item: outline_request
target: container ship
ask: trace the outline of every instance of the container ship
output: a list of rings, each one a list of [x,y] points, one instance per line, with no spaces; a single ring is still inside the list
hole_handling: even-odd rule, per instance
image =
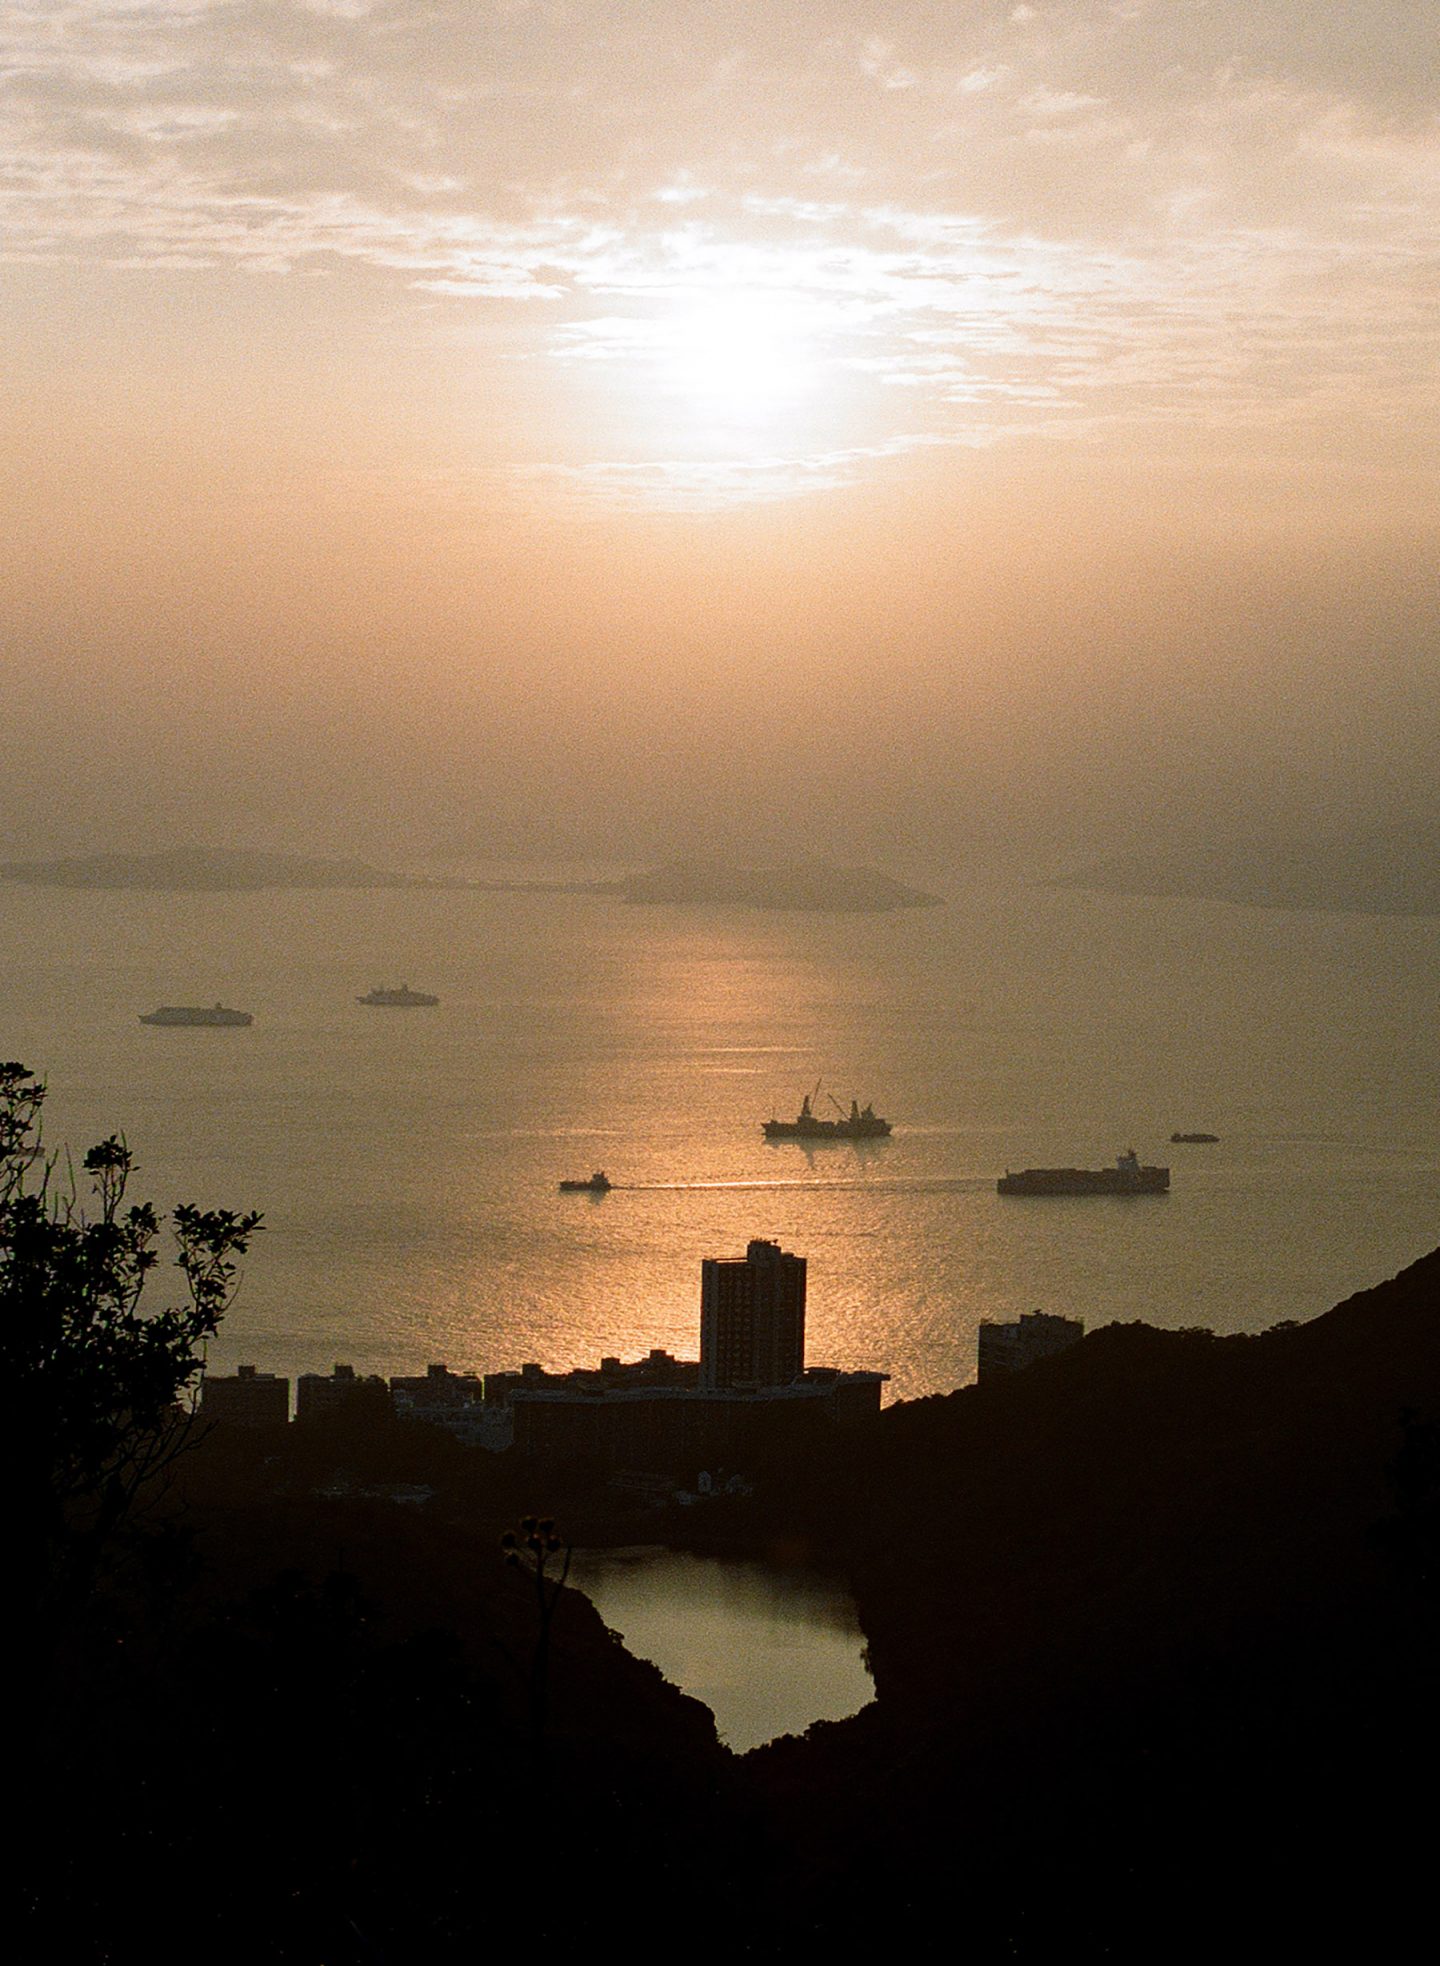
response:
[[[1114,1167],[1098,1169],[1066,1168],[1033,1168],[1015,1172],[1007,1171],[997,1182],[997,1192],[1002,1195],[1040,1196],[1111,1195],[1158,1194],[1168,1192],[1171,1172],[1168,1167],[1143,1165],[1133,1149],[1119,1155]]]

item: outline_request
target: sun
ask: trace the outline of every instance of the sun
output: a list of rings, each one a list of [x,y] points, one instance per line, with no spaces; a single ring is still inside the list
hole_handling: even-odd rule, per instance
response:
[[[692,412],[733,423],[764,423],[804,401],[816,388],[820,368],[811,313],[800,304],[784,296],[743,292],[713,295],[676,306],[656,324],[656,378],[663,394],[684,401]]]

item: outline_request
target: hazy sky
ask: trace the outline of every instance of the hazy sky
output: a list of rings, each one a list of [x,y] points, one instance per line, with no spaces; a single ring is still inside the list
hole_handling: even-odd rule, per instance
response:
[[[0,852],[192,838],[423,845],[467,828],[500,841],[650,847],[714,828],[887,854],[971,835],[1077,838],[1216,815],[1248,825],[1402,813],[1429,797],[1440,730],[1436,555],[1440,7],[1429,0],[906,0],[30,0],[0,10],[1,647],[12,678],[0,746]]]

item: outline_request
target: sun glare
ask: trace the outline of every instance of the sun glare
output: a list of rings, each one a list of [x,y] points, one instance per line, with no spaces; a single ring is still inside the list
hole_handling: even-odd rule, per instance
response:
[[[746,424],[766,421],[810,395],[818,380],[818,362],[809,312],[797,304],[769,295],[735,294],[685,306],[660,322],[657,351],[661,387],[667,395],[683,399],[699,412]]]

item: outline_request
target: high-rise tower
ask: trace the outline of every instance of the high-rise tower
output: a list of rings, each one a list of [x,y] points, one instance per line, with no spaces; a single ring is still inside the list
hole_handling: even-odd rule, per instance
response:
[[[702,1261],[701,1385],[704,1390],[723,1390],[737,1387],[789,1385],[803,1375],[806,1280],[806,1260],[783,1251],[776,1243],[759,1239],[750,1241],[744,1260],[707,1258]]]

